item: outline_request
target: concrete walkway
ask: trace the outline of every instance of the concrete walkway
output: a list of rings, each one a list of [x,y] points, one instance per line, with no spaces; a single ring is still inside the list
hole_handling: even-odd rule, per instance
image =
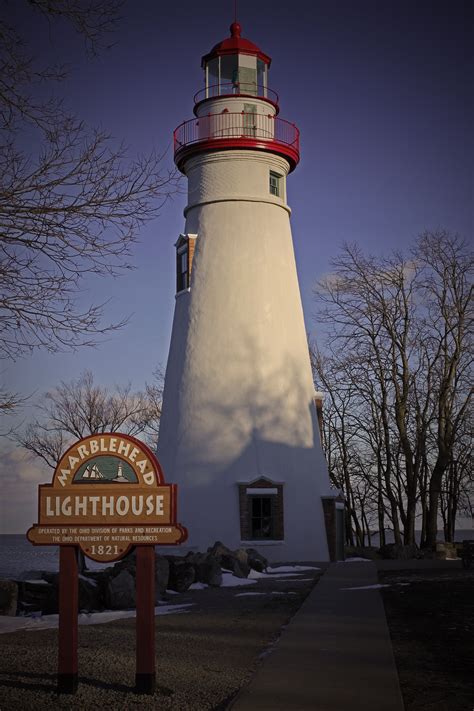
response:
[[[230,708],[235,711],[402,711],[404,707],[381,595],[378,589],[350,590],[346,588],[370,586],[378,583],[376,565],[371,562],[332,563],[282,634],[275,649],[264,661],[249,684],[239,694]]]

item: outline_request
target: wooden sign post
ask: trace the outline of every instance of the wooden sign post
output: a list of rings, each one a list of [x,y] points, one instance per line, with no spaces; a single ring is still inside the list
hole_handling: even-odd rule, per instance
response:
[[[137,548],[136,589],[137,610],[136,625],[136,692],[149,694],[155,692],[155,636],[154,613],[155,560],[153,548],[142,546]]]
[[[155,688],[155,629],[154,614],[155,592],[155,545],[178,545],[187,539],[187,530],[176,521],[177,485],[166,484],[160,464],[150,449],[133,437],[116,433],[103,433],[82,439],[69,448],[56,467],[52,483],[39,486],[39,501],[38,523],[28,530],[27,537],[35,545],[60,545],[58,687],[62,693],[75,693],[78,681],[77,641],[78,637],[78,577],[77,554],[79,547],[87,557],[100,562],[116,561],[126,556],[131,549],[136,549],[136,690],[141,693],[153,693]]]
[[[75,693],[78,685],[78,577],[77,550],[76,546],[60,546],[59,611],[58,658],[58,692],[63,693]]]

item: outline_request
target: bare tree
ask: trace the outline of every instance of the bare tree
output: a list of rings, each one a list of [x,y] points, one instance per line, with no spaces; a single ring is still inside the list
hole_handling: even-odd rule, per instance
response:
[[[39,348],[55,351],[95,344],[100,336],[124,323],[103,324],[104,304],[93,304],[83,309],[77,302],[78,289],[87,275],[116,275],[131,267],[132,248],[141,225],[155,216],[171,191],[175,190],[175,173],[162,170],[159,157],[155,153],[130,160],[124,145],[118,145],[105,131],[90,129],[81,121],[69,114],[62,102],[56,99],[43,100],[41,86],[46,82],[59,81],[66,76],[63,67],[37,67],[29,55],[19,34],[0,16],[0,250],[0,358],[15,358]],[[111,0],[29,0],[28,7],[53,22],[69,23],[84,37],[89,52],[93,54],[99,50],[104,39],[117,22],[121,1]],[[24,147],[33,139],[39,147],[35,155],[28,155]]]
[[[332,423],[338,430],[331,435],[333,443],[344,440],[349,450],[341,460],[365,462],[365,471],[355,474],[347,469],[345,490],[355,489],[353,479],[359,484],[361,475],[365,482],[364,497],[376,497],[380,532],[386,517],[391,522],[396,542],[414,543],[416,517],[422,515],[422,544],[432,547],[436,541],[438,506],[443,491],[443,514],[446,518],[445,532],[453,532],[459,498],[466,489],[468,462],[459,452],[459,444],[472,391],[469,379],[472,362],[472,256],[463,240],[444,232],[421,235],[409,258],[397,252],[386,258],[367,257],[355,246],[347,245],[333,262],[334,272],[320,284],[317,294],[323,305],[318,318],[329,324],[328,361],[325,368],[317,367],[317,374],[332,403],[342,401],[341,387],[353,389],[350,407],[337,411],[338,419]],[[360,502],[351,516],[361,524],[363,515]]]
[[[118,432],[146,437],[155,445],[161,413],[162,380],[159,370],[155,374],[155,382],[146,385],[146,392],[133,392],[130,385],[116,387],[111,392],[107,387],[95,385],[93,375],[90,371],[85,371],[79,378],[70,382],[62,382],[53,390],[45,394],[37,408],[41,416],[35,422],[29,425],[23,433],[19,433],[14,437],[18,443],[39,457],[53,469],[66,449],[73,441],[89,435],[104,432]]]
[[[429,482],[427,515],[426,544],[431,547],[436,543],[438,511],[443,481],[448,468],[454,464],[456,443],[472,398],[473,328],[473,306],[472,302],[474,259],[465,242],[444,232],[433,234],[423,234],[419,240],[414,254],[423,268],[419,291],[425,307],[422,318],[422,342],[424,351],[429,361],[428,369],[431,376],[431,396],[434,407],[433,429],[436,453]]]

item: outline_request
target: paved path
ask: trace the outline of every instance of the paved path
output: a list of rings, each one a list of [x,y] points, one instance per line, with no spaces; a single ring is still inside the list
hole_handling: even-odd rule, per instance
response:
[[[350,590],[344,588],[371,586],[378,583],[376,567],[372,562],[350,562],[331,564],[283,633],[274,651],[266,658],[248,686],[243,689],[231,706],[233,711],[402,711],[404,707],[381,595],[378,589]]]

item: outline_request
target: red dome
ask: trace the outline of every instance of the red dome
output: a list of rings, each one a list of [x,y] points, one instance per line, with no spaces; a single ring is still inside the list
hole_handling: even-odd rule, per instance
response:
[[[202,67],[212,59],[219,56],[239,53],[256,56],[269,66],[271,62],[271,58],[260,50],[255,44],[248,40],[241,37],[241,25],[235,21],[230,27],[231,36],[216,44],[208,54],[202,57]]]

